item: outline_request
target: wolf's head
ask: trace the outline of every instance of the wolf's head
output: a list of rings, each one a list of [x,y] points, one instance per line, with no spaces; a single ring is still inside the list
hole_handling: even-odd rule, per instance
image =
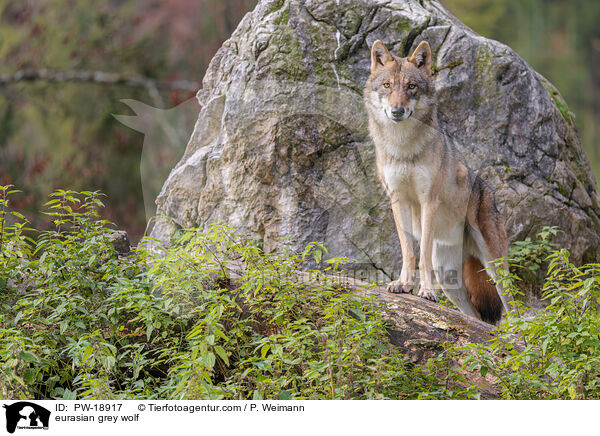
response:
[[[429,114],[435,104],[434,93],[434,87],[431,68],[431,50],[429,44],[424,41],[420,43],[410,57],[402,58],[392,55],[381,41],[377,40],[373,45],[371,51],[371,72],[365,88],[365,101],[370,113],[381,122],[388,122],[399,123],[418,113]]]

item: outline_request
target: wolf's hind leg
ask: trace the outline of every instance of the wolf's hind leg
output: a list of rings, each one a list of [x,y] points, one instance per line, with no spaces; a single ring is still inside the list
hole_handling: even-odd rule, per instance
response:
[[[441,287],[446,297],[464,313],[470,316],[480,319],[480,314],[474,307],[465,286],[462,278],[463,258],[463,251],[462,240],[460,245],[449,245],[434,241],[432,260],[437,282]]]

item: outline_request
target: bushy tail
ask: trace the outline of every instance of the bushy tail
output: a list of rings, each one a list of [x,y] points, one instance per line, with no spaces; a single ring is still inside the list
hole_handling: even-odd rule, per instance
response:
[[[463,265],[463,281],[471,302],[480,315],[480,318],[484,321],[493,324],[497,324],[501,318],[503,305],[495,286],[489,282],[490,278],[486,272],[483,265],[480,260],[473,256],[469,256]]]

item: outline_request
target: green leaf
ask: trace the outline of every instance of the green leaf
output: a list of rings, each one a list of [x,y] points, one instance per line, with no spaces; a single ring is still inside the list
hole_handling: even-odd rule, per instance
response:
[[[264,359],[265,359],[266,356],[271,347],[269,344],[264,344],[261,348],[261,358]]]
[[[85,363],[89,359],[93,352],[93,345],[90,344],[85,348],[82,360]]]
[[[20,219],[24,220],[27,218],[24,215],[18,212],[14,211],[12,211],[11,214],[16,217]]]
[[[547,349],[549,344],[551,340],[551,338],[547,338],[543,341],[542,346],[542,353],[545,354],[546,354]]]
[[[19,355],[20,358],[28,362],[37,362],[40,360],[39,359],[34,353],[26,351],[21,351]]]
[[[67,329],[69,325],[69,321],[67,320],[63,320],[59,325],[59,332],[61,335],[64,334]]]
[[[314,258],[317,264],[320,264],[321,262],[323,253],[322,250],[318,249],[316,249],[313,254],[314,256]]]
[[[208,369],[212,369],[214,367],[216,360],[214,353],[210,352],[209,352],[203,356],[203,360],[205,363]]]
[[[279,400],[290,400],[292,399],[291,392],[292,391],[286,390],[283,391],[282,390],[278,396]]]
[[[223,347],[219,346],[215,346],[214,349],[214,350],[221,359],[223,360],[226,365],[229,365],[229,359],[227,354]]]

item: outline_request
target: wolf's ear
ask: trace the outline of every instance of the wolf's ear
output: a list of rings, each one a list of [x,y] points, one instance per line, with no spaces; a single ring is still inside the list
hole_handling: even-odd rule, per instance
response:
[[[377,69],[393,59],[390,53],[381,40],[376,40],[372,46],[371,51],[371,72],[375,72]]]
[[[429,45],[426,41],[422,41],[415,50],[408,60],[419,68],[424,68],[427,72],[427,73],[431,74],[431,50]]]

